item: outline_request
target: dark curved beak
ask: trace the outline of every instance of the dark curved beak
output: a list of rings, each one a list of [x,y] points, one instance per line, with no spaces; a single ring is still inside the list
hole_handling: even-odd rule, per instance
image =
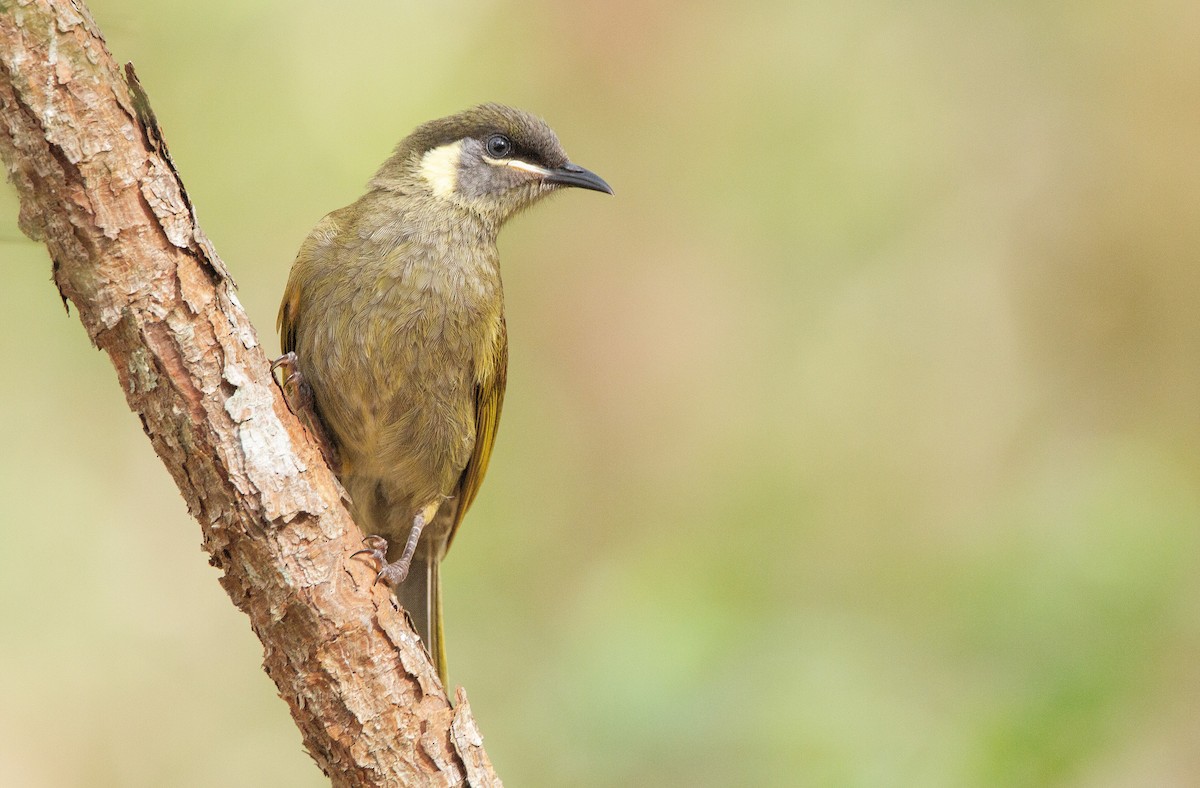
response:
[[[601,178],[594,173],[578,165],[569,162],[558,168],[550,169],[544,179],[547,182],[593,190],[613,194],[611,187]]]

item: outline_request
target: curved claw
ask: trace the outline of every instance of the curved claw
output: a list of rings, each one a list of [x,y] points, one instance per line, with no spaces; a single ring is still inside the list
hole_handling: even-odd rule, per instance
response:
[[[290,351],[272,360],[270,364],[270,369],[273,374],[279,367],[296,365],[298,358],[294,351]]]
[[[388,547],[387,539],[377,535],[371,535],[364,538],[363,542],[367,547],[352,554],[352,558],[359,555],[368,554],[377,561],[380,567],[376,577],[375,583],[383,582],[390,587],[396,587],[406,579],[409,573],[412,556],[412,550],[415,545],[415,538],[410,537],[405,553],[398,561],[388,563],[386,554]],[[419,536],[419,529],[415,532]]]
[[[379,562],[382,566],[387,566],[386,553],[388,546],[387,540],[380,536],[375,535],[371,535],[364,538],[362,542],[368,546],[351,554],[351,558],[364,554],[369,554]]]

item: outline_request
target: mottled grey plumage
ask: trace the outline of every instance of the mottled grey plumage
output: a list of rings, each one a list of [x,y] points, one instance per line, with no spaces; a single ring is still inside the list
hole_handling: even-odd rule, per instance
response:
[[[315,414],[334,444],[355,520],[366,533],[381,535],[392,543],[382,578],[395,585],[398,599],[413,618],[446,680],[441,630],[438,565],[484,477],[503,399],[507,361],[507,341],[496,236],[507,217],[563,184],[610,191],[600,178],[570,163],[549,126],[528,113],[498,105],[485,105],[422,125],[404,140],[370,182],[368,191],[354,203],[326,216],[303,243],[293,266],[279,316],[283,351],[295,353],[298,370],[313,395]],[[416,539],[411,573],[401,550],[411,535]],[[508,142],[507,156],[492,155],[502,149],[497,136]]]

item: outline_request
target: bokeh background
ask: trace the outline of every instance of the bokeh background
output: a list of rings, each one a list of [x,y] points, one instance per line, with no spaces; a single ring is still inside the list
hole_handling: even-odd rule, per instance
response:
[[[502,236],[513,361],[504,418],[487,485],[445,566],[451,678],[467,687],[497,769],[511,786],[1131,786],[1200,784],[1200,62],[1200,6],[1191,0],[998,4],[864,0],[855,3],[349,2],[91,0],[91,9],[118,58],[135,61],[190,193],[267,347],[275,349],[274,314],[295,248],[323,213],[352,201],[397,140],[418,123],[488,99],[529,107],[551,120],[574,159],[607,177],[617,196],[569,193],[516,220]],[[324,786],[260,663],[261,649],[199,550],[199,530],[125,405],[109,363],[62,310],[44,249],[20,237],[12,188],[0,191],[0,360],[0,784],[14,786]]]

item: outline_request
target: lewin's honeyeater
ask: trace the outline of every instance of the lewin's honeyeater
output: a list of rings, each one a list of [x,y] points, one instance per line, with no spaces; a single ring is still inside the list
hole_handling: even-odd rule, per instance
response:
[[[357,201],[326,216],[304,241],[293,264],[278,318],[291,399],[302,402],[315,432],[321,435],[351,501],[351,511],[382,567],[378,578],[389,584],[417,627],[446,682],[446,664],[442,633],[439,565],[485,474],[496,433],[506,382],[507,340],[496,238],[500,228],[511,215],[564,186],[612,192],[599,176],[570,162],[549,125],[526,112],[490,103],[421,126],[399,144]]]

